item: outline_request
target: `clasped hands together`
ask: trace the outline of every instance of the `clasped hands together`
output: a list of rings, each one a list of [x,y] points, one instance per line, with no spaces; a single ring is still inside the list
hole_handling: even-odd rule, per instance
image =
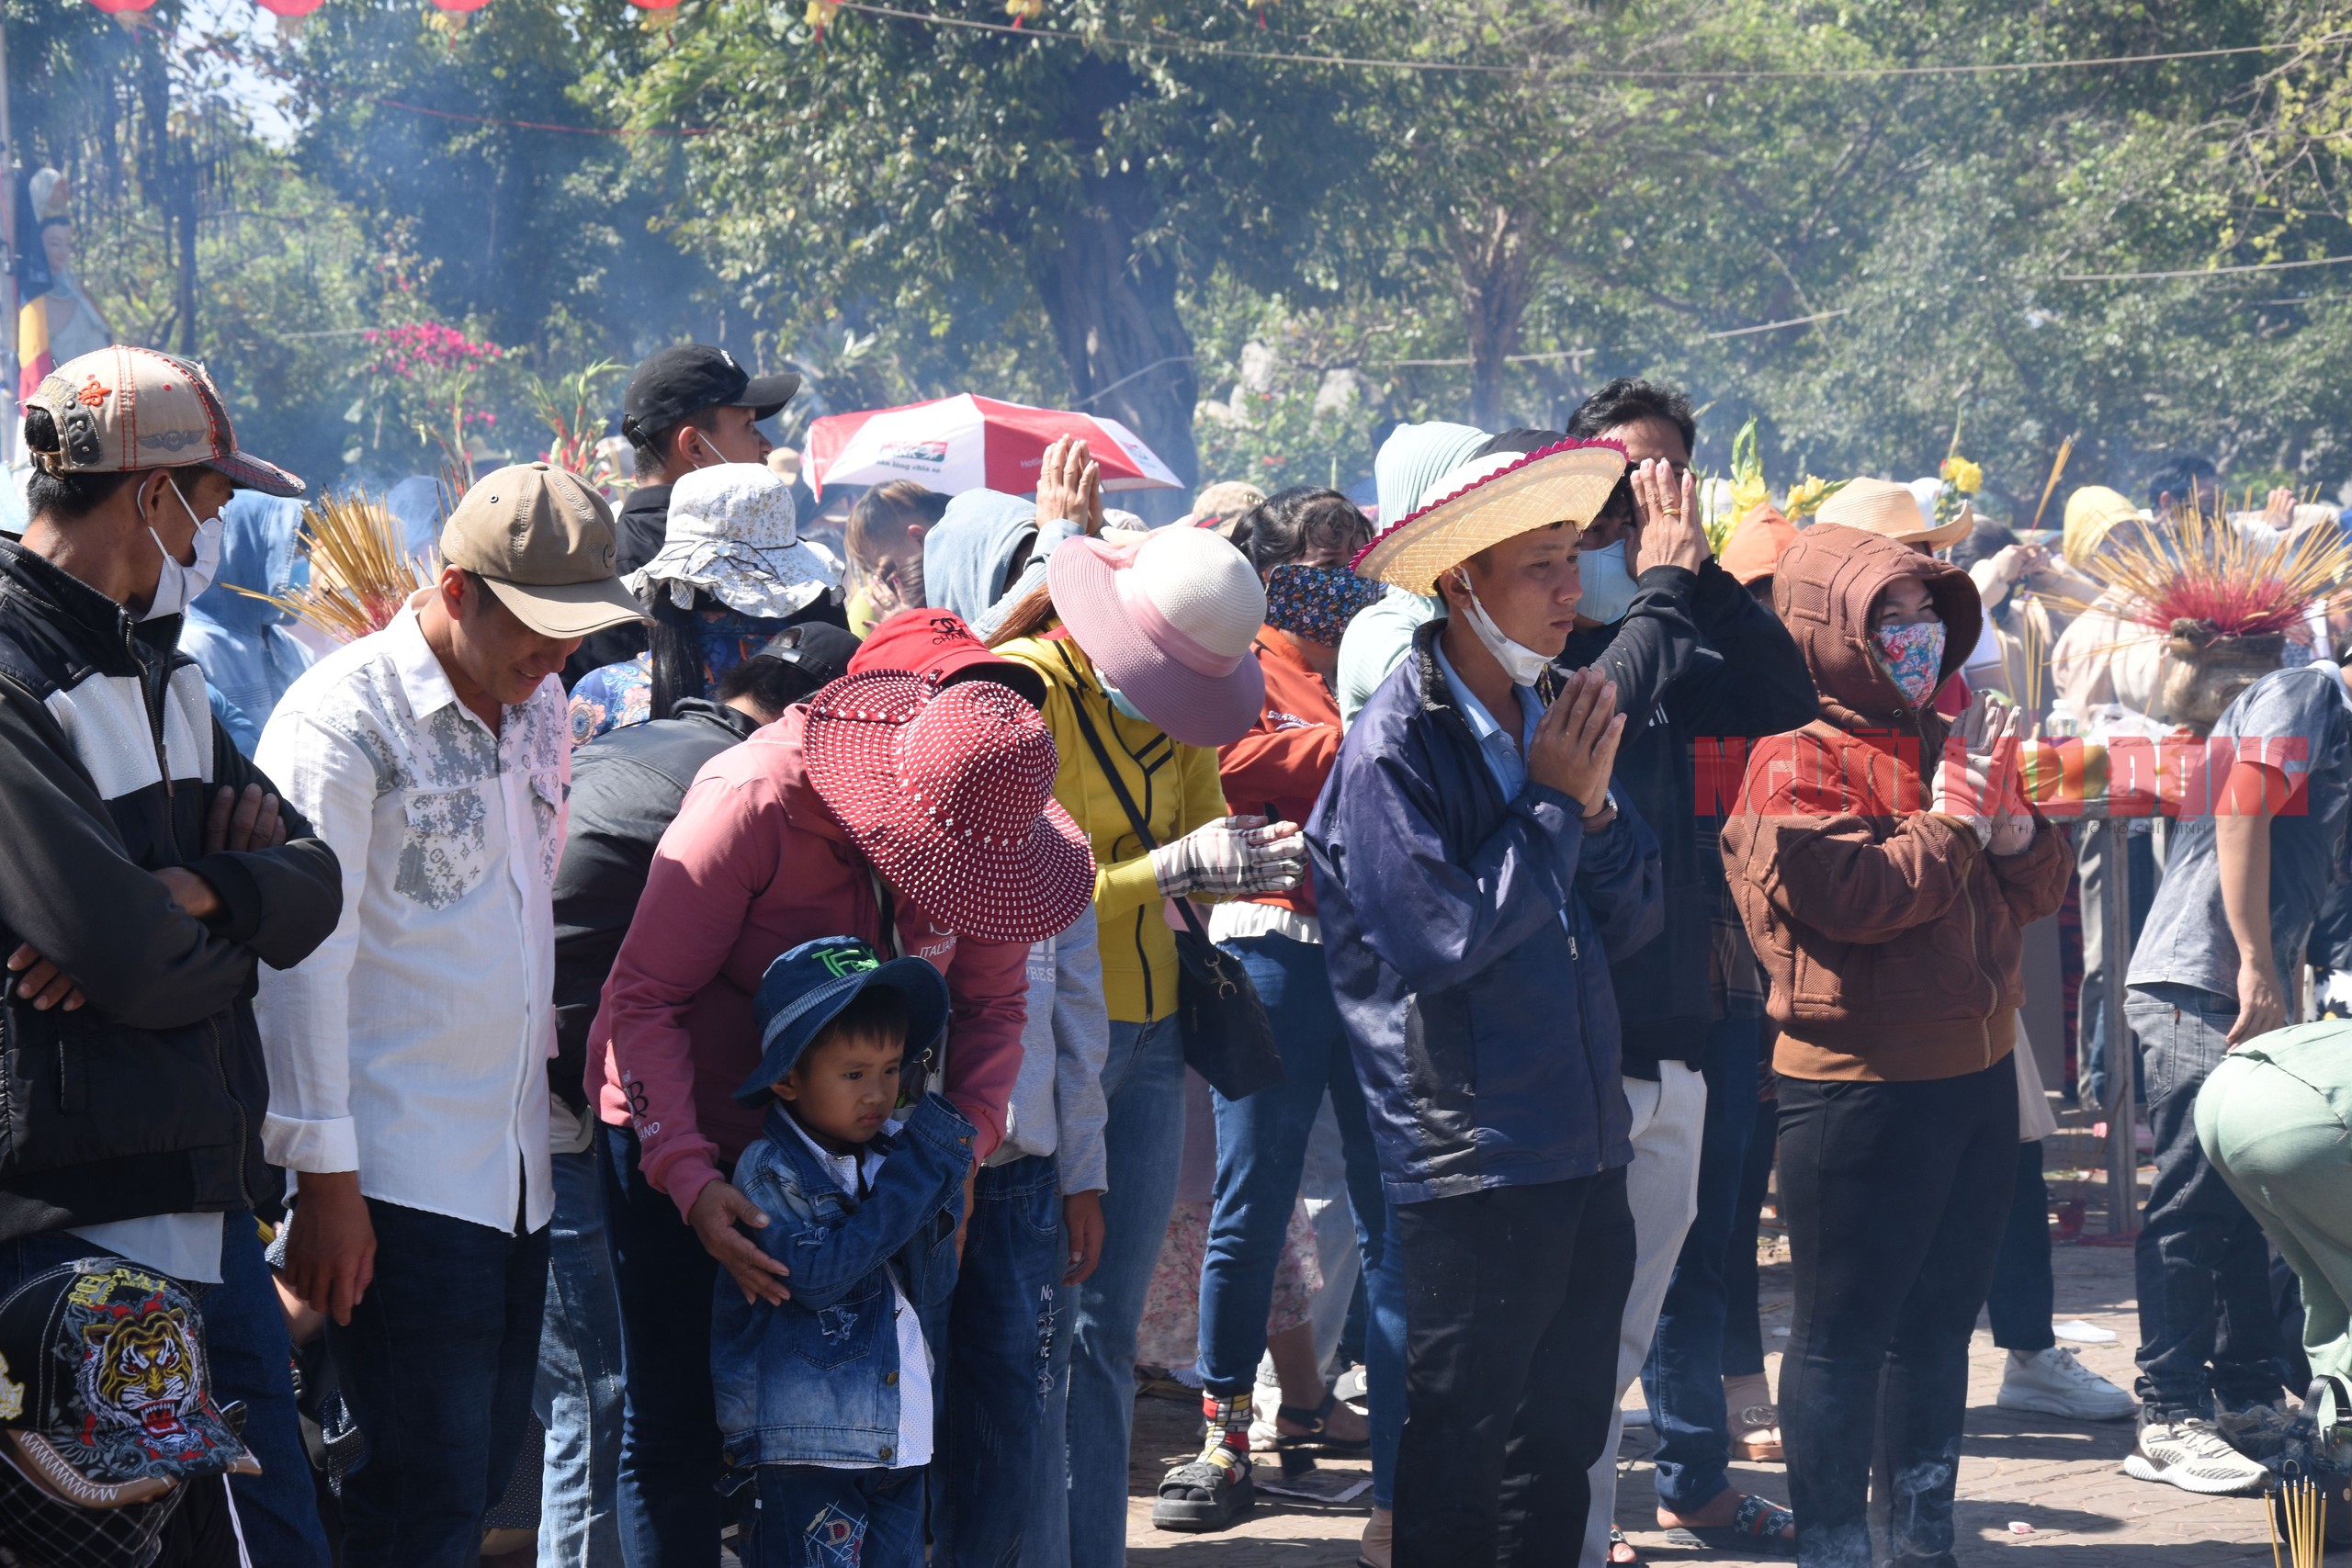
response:
[[[2024,790],[2020,754],[2027,724],[2022,711],[1998,694],[1979,692],[1951,733],[1962,744],[1961,755],[1945,754],[1937,764],[1930,810],[1966,820],[1985,848],[1996,856],[2016,855],[2030,846],[2037,827]]]

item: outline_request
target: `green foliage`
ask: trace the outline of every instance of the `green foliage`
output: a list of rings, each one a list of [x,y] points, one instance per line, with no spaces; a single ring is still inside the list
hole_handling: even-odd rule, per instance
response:
[[[1165,10],[1141,0],[1049,0],[1023,36],[835,11],[819,40],[800,0],[692,0],[658,16],[582,0],[498,0],[457,26],[409,0],[335,0],[266,62],[300,86],[304,130],[291,152],[265,145],[196,73],[176,0],[139,34],[62,0],[7,0],[19,142],[74,175],[88,283],[127,336],[196,346],[227,382],[248,435],[311,474],[429,465],[406,389],[379,385],[359,329],[436,321],[514,351],[468,390],[514,443],[537,438],[529,383],[693,335],[805,369],[811,389],[786,419],[970,389],[1114,414],[1206,479],[1351,483],[1394,421],[1434,416],[1553,427],[1611,375],[1663,375],[1704,404],[1700,467],[1725,473],[1743,423],[1781,475],[1931,474],[1963,416],[1991,512],[2030,514],[2061,439],[2080,434],[2065,482],[2137,483],[2160,456],[2199,450],[2234,472],[2330,489],[2352,470],[2352,392],[2335,370],[2352,342],[2352,267],[2211,274],[2202,269],[2352,254],[2352,0],[1287,0]],[[1894,76],[1855,70],[2164,53],[2289,40],[2297,51],[2084,70]],[[1347,55],[1514,72],[1342,67],[1269,55]],[[1001,0],[924,0],[944,18],[1000,25]],[[1625,71],[1781,73],[1712,81],[1627,77]],[[189,225],[202,288],[184,289]],[[572,397],[569,441],[591,418]]]

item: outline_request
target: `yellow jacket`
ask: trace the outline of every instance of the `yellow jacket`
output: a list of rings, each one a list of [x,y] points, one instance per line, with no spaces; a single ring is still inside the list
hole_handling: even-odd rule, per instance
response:
[[[994,650],[1037,671],[1047,684],[1043,714],[1060,757],[1053,793],[1089,838],[1098,864],[1094,898],[1109,1018],[1114,1021],[1147,1022],[1168,1017],[1175,1010],[1178,968],[1173,941],[1149,857],[1074,718],[1075,704],[1081,703],[1158,843],[1167,844],[1227,814],[1215,750],[1175,743],[1156,728],[1120,716],[1112,705],[1090,660],[1073,637],[1014,639]]]

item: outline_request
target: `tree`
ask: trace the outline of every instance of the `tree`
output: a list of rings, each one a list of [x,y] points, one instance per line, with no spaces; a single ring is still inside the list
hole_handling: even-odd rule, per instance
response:
[[[680,148],[688,197],[681,231],[729,280],[776,312],[788,340],[841,323],[872,321],[909,339],[955,336],[960,323],[1043,314],[1075,405],[1128,423],[1188,480],[1194,471],[1193,342],[1180,304],[1186,288],[1220,265],[1258,287],[1279,286],[1324,244],[1315,221],[1323,193],[1365,155],[1336,108],[1352,79],[1328,67],[1242,61],[1199,50],[1261,49],[1249,9],[1216,7],[1178,23],[1130,0],[1083,0],[1054,9],[1052,39],[835,15],[820,41],[804,20],[758,0],[712,0],[683,8],[683,21],[639,77],[610,85],[638,127],[716,127]],[[1315,52],[1348,45],[1358,10],[1342,6],[1276,41]],[[968,0],[942,13],[974,20],[1001,13]]]

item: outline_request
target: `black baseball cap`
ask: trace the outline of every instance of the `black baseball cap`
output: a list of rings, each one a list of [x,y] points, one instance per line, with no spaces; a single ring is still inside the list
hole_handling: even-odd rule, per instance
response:
[[[800,388],[801,377],[788,373],[753,378],[726,349],[703,344],[684,344],[660,351],[637,367],[626,389],[622,432],[633,444],[645,445],[702,410],[717,407],[748,407],[763,420],[780,411]]]

